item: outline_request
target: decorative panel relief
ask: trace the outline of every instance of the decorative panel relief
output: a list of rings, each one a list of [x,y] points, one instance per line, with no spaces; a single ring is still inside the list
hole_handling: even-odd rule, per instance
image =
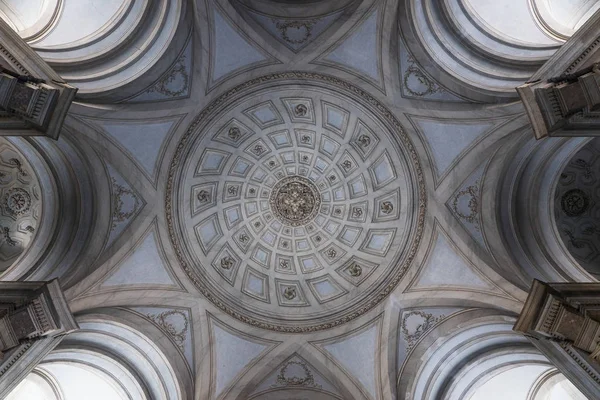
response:
[[[42,202],[39,183],[33,170],[24,157],[11,143],[4,139],[0,139],[0,273],[10,267],[14,262],[27,248],[31,242],[37,230],[42,210]]]
[[[558,233],[573,257],[591,274],[600,280],[600,144],[600,140],[594,139],[574,155],[560,175],[554,198],[554,211]]]
[[[297,354],[295,353],[278,366],[275,370],[254,389],[250,398],[260,397],[276,390],[282,391],[287,390],[309,389],[313,392],[320,393],[326,393],[334,396],[340,399],[339,390],[328,381],[314,366]]]
[[[318,38],[322,33],[330,28],[339,18],[345,11],[345,9],[337,10],[329,13],[307,18],[296,18],[287,16],[286,17],[268,14],[247,7],[243,7],[248,14],[270,34],[290,50],[296,53],[299,52]]]
[[[190,371],[194,369],[194,357],[193,334],[192,320],[188,309],[179,309],[156,307],[132,307],[133,310],[139,313],[159,327],[176,346],[179,349],[189,365]]]
[[[193,42],[191,34],[188,40],[188,42],[182,52],[169,69],[151,86],[127,101],[128,102],[148,102],[181,99],[189,97],[192,84],[193,60]]]
[[[401,78],[401,89],[403,97],[430,100],[462,102],[463,100],[447,90],[447,89],[441,86],[424,71],[407,49],[401,37],[399,40],[399,58]]]

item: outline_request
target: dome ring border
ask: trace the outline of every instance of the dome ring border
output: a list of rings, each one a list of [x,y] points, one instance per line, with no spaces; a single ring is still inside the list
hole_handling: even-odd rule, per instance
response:
[[[415,258],[424,234],[427,199],[425,177],[419,156],[412,141],[398,120],[386,106],[362,89],[334,76],[310,72],[294,71],[269,74],[255,78],[234,87],[210,102],[192,121],[178,142],[169,165],[165,194],[165,213],[168,235],[178,261],[196,288],[215,306],[232,317],[251,326],[282,333],[305,333],[331,329],[351,321],[365,314],[383,301],[396,287],[405,275]],[[283,325],[244,315],[224,302],[206,283],[202,282],[198,273],[190,265],[184,253],[183,245],[179,243],[178,236],[177,212],[174,207],[173,201],[176,196],[177,184],[182,177],[183,166],[190,147],[197,135],[234,101],[246,95],[248,91],[270,83],[288,84],[307,83],[307,81],[317,82],[333,87],[349,97],[356,96],[362,100],[361,104],[372,112],[390,131],[404,147],[407,153],[407,160],[412,167],[411,174],[417,190],[413,194],[416,206],[414,231],[407,245],[407,254],[391,274],[384,286],[377,289],[375,296],[331,317],[331,321],[314,324],[304,324],[297,326]]]

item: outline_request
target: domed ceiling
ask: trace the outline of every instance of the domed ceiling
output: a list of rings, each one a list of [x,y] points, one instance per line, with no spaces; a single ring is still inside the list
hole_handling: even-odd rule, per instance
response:
[[[282,0],[110,0],[99,18],[88,9],[77,16],[111,23],[86,27],[96,33],[64,42],[62,48],[42,48],[44,36],[28,42],[48,64],[79,89],[58,142],[24,138],[21,154],[8,149],[17,142],[0,141],[0,200],[12,205],[0,210],[14,241],[37,235],[26,256],[2,278],[44,280],[59,277],[70,307],[83,329],[62,342],[54,357],[67,357],[100,349],[131,374],[131,384],[153,398],[261,400],[287,398],[380,400],[387,399],[434,399],[447,385],[475,383],[466,372],[472,367],[498,367],[481,347],[511,349],[508,358],[519,361],[525,338],[510,332],[533,277],[548,280],[529,264],[548,270],[548,263],[540,262],[532,242],[543,232],[533,222],[554,223],[547,208],[531,207],[532,201],[551,201],[541,185],[526,179],[542,170],[555,181],[566,163],[547,161],[558,146],[535,142],[514,87],[528,79],[563,42],[551,36],[540,42],[528,34],[534,29],[545,36],[527,1],[413,0],[310,1]],[[567,202],[573,212],[585,207],[585,216],[558,218],[569,226],[596,213],[594,183],[585,181],[587,170],[576,163],[569,164],[552,207],[571,189],[585,190],[590,202],[573,197]],[[594,170],[600,146],[584,158]],[[526,20],[530,29],[514,31],[515,22]],[[56,35],[71,25],[49,24]],[[127,351],[131,343],[154,351]],[[573,146],[559,151],[569,157],[578,151]],[[542,210],[532,218],[520,208]],[[96,366],[101,357],[81,356]],[[70,6],[95,2],[70,0]]]
[[[233,89],[207,107],[197,118],[181,141],[171,165],[166,201],[170,234],[180,262],[196,285],[219,307],[238,318],[264,328],[293,332],[329,328],[361,315],[380,301],[392,290],[406,271],[415,253],[422,234],[425,210],[423,173],[412,143],[390,112],[359,89],[336,79],[315,74],[287,73],[258,79]]]

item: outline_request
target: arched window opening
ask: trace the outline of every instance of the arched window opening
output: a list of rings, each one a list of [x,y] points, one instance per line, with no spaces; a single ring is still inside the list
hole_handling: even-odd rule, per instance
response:
[[[64,396],[64,400],[76,400],[84,398],[90,400],[128,400],[129,398],[115,379],[115,378],[93,367],[71,363],[56,362],[46,364],[39,368],[54,377],[59,384]]]
[[[78,98],[97,98],[105,96],[118,96],[122,99],[139,92],[153,82],[168,69],[179,55],[189,34],[191,20],[190,13],[186,13],[187,2],[179,0],[0,0],[0,17],[8,23],[63,79],[79,89]],[[122,91],[127,84],[127,91]]]
[[[156,399],[175,400],[185,398],[175,372],[167,357],[150,338],[131,326],[99,314],[77,317],[80,329],[67,336],[56,349],[49,353],[36,368],[11,394],[10,400],[152,400]]]
[[[562,373],[555,369],[552,369],[539,377],[537,381],[530,390],[527,400],[588,400]]]

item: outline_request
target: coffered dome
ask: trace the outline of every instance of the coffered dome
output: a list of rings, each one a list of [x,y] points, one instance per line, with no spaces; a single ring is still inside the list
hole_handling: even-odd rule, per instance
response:
[[[203,111],[181,142],[171,165],[167,202],[171,237],[181,262],[196,285],[215,303],[238,318],[266,328],[293,332],[327,328],[358,316],[379,302],[397,283],[407,269],[421,237],[424,211],[424,184],[420,165],[410,140],[387,110],[360,90],[338,80],[314,74],[288,73],[255,80],[230,91]]]
[[[525,398],[540,400],[567,389],[574,400],[581,397],[536,346],[514,329],[518,314],[534,315],[527,293],[534,282],[597,282],[600,277],[599,193],[600,141],[574,137],[535,139],[532,129],[538,127],[514,89],[538,77],[557,76],[587,67],[598,52],[599,0],[0,0],[0,26],[11,40],[5,54],[25,65],[24,48],[36,69],[43,66],[79,91],[67,110],[57,141],[44,137],[0,138],[0,278],[3,287],[21,288],[52,280],[70,325],[80,325],[47,353],[23,353],[0,346],[0,398],[51,398],[77,400],[90,393],[105,400],[252,400],[305,399],[399,400]],[[36,352],[38,340],[22,343]]]

